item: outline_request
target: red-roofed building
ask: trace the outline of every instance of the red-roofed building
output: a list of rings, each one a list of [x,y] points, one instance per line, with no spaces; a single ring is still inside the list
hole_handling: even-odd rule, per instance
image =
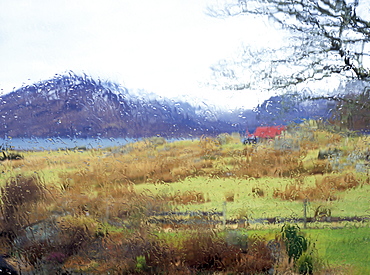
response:
[[[282,133],[282,131],[286,130],[286,127],[284,126],[268,126],[264,127],[257,127],[253,135],[259,138],[274,138]]]
[[[261,139],[271,139],[276,137],[277,136],[281,135],[282,132],[286,130],[286,126],[267,126],[265,127],[257,127],[254,133],[250,134],[248,130],[246,131],[246,135],[244,139],[243,140],[243,144],[255,144]]]

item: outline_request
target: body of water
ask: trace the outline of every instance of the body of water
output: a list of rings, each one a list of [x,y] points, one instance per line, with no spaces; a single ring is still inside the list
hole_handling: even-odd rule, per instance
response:
[[[122,146],[128,143],[137,141],[137,139],[121,138],[95,138],[81,139],[59,138],[29,138],[25,139],[21,138],[11,138],[9,139],[0,139],[0,144],[4,148],[10,148],[16,150],[33,150],[37,151],[44,150],[53,150],[74,148],[85,147],[88,149],[95,149],[111,147],[118,146]]]

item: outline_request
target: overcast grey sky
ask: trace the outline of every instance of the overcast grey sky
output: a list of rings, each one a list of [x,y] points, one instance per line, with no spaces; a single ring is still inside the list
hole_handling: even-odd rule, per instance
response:
[[[207,80],[211,73],[209,67],[222,59],[232,56],[240,47],[241,43],[272,43],[275,34],[265,24],[241,16],[225,19],[209,18],[204,12],[210,0],[41,0],[0,0],[0,85],[1,93],[10,92],[13,88],[47,79],[70,70],[119,82],[131,89],[143,89],[166,96],[173,96],[185,94],[189,96],[198,95],[211,98],[214,102],[235,104],[240,106],[253,107],[257,101],[256,95],[252,97],[244,92],[215,91],[201,84]]]

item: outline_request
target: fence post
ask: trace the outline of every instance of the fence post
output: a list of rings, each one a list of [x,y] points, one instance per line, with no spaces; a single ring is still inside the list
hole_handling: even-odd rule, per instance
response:
[[[226,208],[227,203],[225,200],[223,203],[223,228],[225,231],[226,227],[226,218],[227,206]]]
[[[303,215],[304,229],[306,229],[307,223],[307,201],[309,200],[305,199],[303,201]]]
[[[104,222],[108,222],[109,212],[109,201],[107,198],[106,204],[106,208]]]

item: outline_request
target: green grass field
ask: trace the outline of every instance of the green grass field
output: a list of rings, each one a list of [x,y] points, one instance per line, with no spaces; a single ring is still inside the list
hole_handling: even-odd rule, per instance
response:
[[[335,266],[347,266],[351,267],[353,274],[370,274],[370,228],[368,223],[366,227],[360,227],[350,226],[347,228],[333,229],[329,228],[325,229],[313,229],[304,231],[318,249],[320,255],[332,265]]]
[[[314,246],[317,250],[319,256],[322,260],[325,266],[332,268],[330,269],[342,268],[340,274],[355,274],[359,275],[366,274],[370,274],[370,252],[369,248],[370,242],[370,223],[356,225],[352,223],[349,223],[339,228],[332,228],[328,225],[327,228],[316,229],[318,228],[302,229],[301,230]],[[262,229],[260,230],[248,230],[245,232],[249,235],[257,234],[265,237],[267,240],[274,239],[276,235],[280,233],[280,229]]]
[[[273,198],[273,191],[277,188],[281,189],[292,183],[292,179],[276,178],[245,179],[229,178],[215,178],[197,177],[195,178],[188,178],[180,182],[157,184],[140,184],[135,186],[135,190],[139,192],[146,190],[155,195],[172,194],[178,192],[183,193],[187,191],[195,191],[203,193],[209,202],[177,206],[182,211],[186,210],[191,211],[201,210],[202,211],[222,211],[224,202],[227,196],[233,196],[233,202],[227,202],[227,213],[229,218],[235,217],[240,210],[245,210],[252,219],[278,217],[303,217],[303,205],[302,201],[290,201]],[[339,192],[340,199],[333,201],[313,201],[308,204],[308,217],[312,217],[316,208],[320,205],[324,205],[329,206],[332,210],[332,216],[340,217],[359,216],[366,216],[370,211],[370,185],[363,185],[363,186],[343,192]],[[259,197],[251,191],[254,187],[258,187],[264,191],[264,196]],[[313,177],[306,177],[308,187],[311,183]]]

